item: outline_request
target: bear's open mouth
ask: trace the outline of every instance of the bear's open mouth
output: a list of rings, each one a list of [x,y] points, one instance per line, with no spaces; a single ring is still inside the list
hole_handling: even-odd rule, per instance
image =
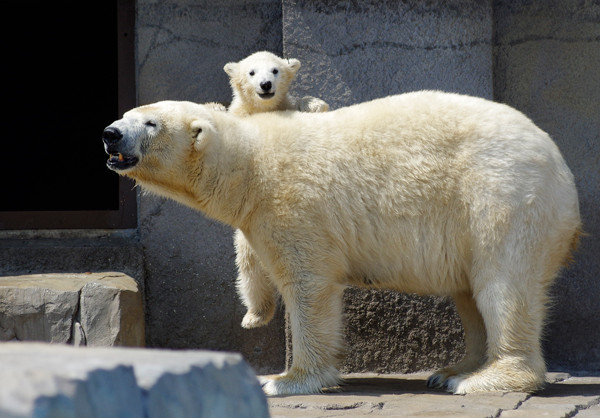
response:
[[[107,165],[109,169],[116,170],[122,170],[130,168],[134,166],[138,163],[139,159],[137,157],[124,155],[120,153],[113,154],[111,153],[107,161]]]
[[[259,93],[258,96],[262,98],[260,99],[268,99],[273,98],[275,94],[273,93]]]

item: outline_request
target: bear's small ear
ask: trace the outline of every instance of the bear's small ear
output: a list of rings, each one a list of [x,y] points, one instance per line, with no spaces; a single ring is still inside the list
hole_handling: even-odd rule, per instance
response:
[[[231,77],[233,77],[236,73],[238,67],[238,63],[232,62],[228,63],[223,67],[223,68],[226,73]]]
[[[215,132],[214,128],[210,122],[204,119],[196,119],[190,123],[190,127],[193,138],[194,144],[193,142],[194,147],[197,151],[201,151],[206,146],[213,136]]]
[[[297,59],[293,59],[293,58],[287,60],[288,64],[288,67],[295,73],[298,71],[301,66],[301,62]]]

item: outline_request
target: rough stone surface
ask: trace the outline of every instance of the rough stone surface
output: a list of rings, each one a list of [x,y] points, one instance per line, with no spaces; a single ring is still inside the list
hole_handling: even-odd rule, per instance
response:
[[[71,343],[75,345],[107,346],[144,346],[144,315],[142,298],[134,279],[122,273],[107,272],[103,273],[69,274],[49,274],[10,276],[0,277],[0,341],[43,341],[57,343]]]
[[[351,289],[345,292],[346,340],[347,352],[342,365],[342,370],[349,373],[354,372],[404,373],[431,369],[456,362],[462,357],[464,351],[463,332],[452,301],[446,298],[430,297],[419,297],[392,292],[368,291],[357,289]]]
[[[229,417],[268,417],[268,407],[260,385],[253,372],[239,354],[198,351],[176,351],[112,348],[77,348],[60,345],[13,343],[0,344],[0,417],[131,417],[190,417],[194,416]]]
[[[509,417],[596,417],[600,403],[600,376],[573,377],[567,374],[548,373],[547,377],[548,383],[546,388],[533,395],[525,393],[478,393],[461,396],[426,388],[427,374],[398,375],[352,374],[346,376],[345,383],[335,392],[317,395],[303,395],[270,397],[268,401],[272,417],[355,417],[372,416],[407,417],[411,416],[430,417],[442,417],[455,416],[479,418],[490,417],[500,418]]]

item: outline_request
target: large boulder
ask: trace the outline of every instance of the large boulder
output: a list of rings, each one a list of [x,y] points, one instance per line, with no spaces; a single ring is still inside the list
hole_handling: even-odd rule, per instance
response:
[[[41,341],[57,343],[70,343],[76,345],[105,346],[144,346],[144,316],[142,296],[134,279],[122,273],[114,272],[67,274],[43,274],[0,277],[0,341]]]
[[[0,350],[0,416],[5,417],[126,417],[130,418],[145,417],[269,417],[268,406],[262,389],[252,370],[239,354],[202,351],[178,351],[124,348],[106,348],[74,347],[65,345],[34,343],[2,343]]]

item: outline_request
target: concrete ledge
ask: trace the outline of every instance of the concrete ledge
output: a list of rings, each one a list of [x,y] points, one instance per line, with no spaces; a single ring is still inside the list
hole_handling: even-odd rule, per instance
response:
[[[58,416],[63,417],[171,417],[209,416],[214,417],[269,417],[268,406],[260,385],[252,370],[239,354],[202,351],[174,351],[126,348],[77,348],[64,345],[33,343],[0,343],[0,417]]]
[[[38,341],[97,346],[144,346],[144,314],[142,297],[135,280],[129,276],[118,272],[105,272],[103,273],[63,274],[43,274],[0,277],[0,341]]]

